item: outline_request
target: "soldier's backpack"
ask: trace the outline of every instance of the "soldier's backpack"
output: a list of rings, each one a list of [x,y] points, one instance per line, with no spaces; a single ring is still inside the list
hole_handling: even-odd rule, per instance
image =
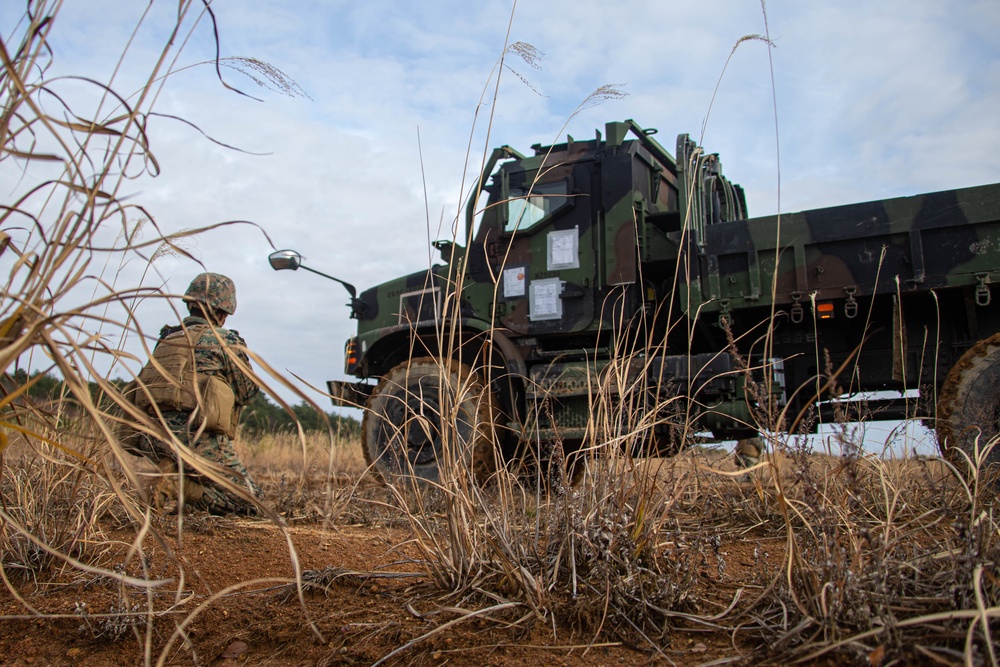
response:
[[[136,386],[130,397],[136,405],[150,414],[155,414],[154,404],[161,410],[192,411],[192,429],[202,425],[205,431],[212,433],[222,433],[234,438],[239,415],[233,390],[225,380],[215,375],[198,372],[195,356],[197,342],[205,332],[210,330],[209,325],[196,325],[170,333],[159,341],[150,359],[137,376]]]

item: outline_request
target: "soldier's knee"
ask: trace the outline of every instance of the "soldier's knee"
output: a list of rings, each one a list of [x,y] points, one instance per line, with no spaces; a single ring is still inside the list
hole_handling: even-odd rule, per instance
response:
[[[734,459],[737,466],[741,468],[749,468],[758,464],[765,448],[762,438],[757,437],[739,440],[734,451]]]
[[[164,471],[165,466],[160,462],[161,475],[152,492],[152,499],[154,508],[161,511],[174,512],[179,510],[182,503],[189,506],[196,506],[203,498],[205,494],[205,487],[195,479],[178,475],[176,471]]]
[[[755,457],[759,457],[763,454],[764,447],[762,439],[758,436],[752,438],[742,439],[738,441],[735,449],[735,453]]]

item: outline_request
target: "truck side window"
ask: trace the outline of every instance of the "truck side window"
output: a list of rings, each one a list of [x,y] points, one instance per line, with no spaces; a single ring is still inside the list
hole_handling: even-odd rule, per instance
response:
[[[511,233],[529,228],[548,216],[565,206],[569,201],[567,180],[545,183],[536,183],[532,186],[526,187],[511,187],[506,204],[507,208],[507,216],[504,229],[505,233]]]

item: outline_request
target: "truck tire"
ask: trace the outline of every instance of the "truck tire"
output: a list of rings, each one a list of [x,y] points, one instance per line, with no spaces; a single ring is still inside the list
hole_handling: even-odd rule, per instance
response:
[[[430,483],[440,483],[442,467],[454,464],[458,474],[470,474],[482,483],[495,471],[493,398],[476,373],[466,365],[452,360],[441,360],[427,357],[415,359],[398,365],[383,376],[368,399],[362,422],[362,444],[366,463],[387,482],[407,479]]]
[[[936,432],[942,454],[962,471],[969,469],[964,458],[957,450],[962,450],[975,461],[975,449],[984,450],[1000,433],[1000,333],[978,342],[963,355],[949,373],[939,394],[937,409]],[[984,462],[984,467],[1000,465],[1000,444],[994,447]]]

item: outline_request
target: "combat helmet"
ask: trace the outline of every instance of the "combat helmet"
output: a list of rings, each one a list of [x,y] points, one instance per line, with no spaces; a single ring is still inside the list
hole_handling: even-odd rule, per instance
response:
[[[221,274],[213,273],[200,273],[192,280],[183,297],[183,301],[200,303],[233,316],[237,305],[235,285],[231,279]]]

